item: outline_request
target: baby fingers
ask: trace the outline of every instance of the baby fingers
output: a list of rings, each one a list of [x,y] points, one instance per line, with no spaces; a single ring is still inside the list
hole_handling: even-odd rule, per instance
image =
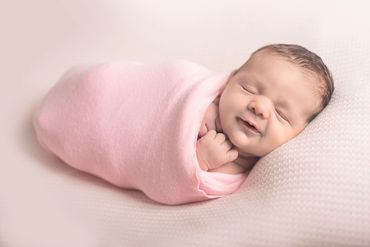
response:
[[[224,134],[222,133],[217,133],[214,138],[216,139],[214,140],[218,142],[221,143],[225,142],[226,138]]]
[[[227,161],[225,162],[231,162],[237,159],[238,157],[238,151],[235,149],[231,149],[231,150],[227,152],[226,157],[227,155]]]

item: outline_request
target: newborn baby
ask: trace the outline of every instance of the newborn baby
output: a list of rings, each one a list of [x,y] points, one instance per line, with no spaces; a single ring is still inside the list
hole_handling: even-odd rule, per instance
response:
[[[333,80],[329,71],[319,56],[298,45],[277,44],[263,47],[254,52],[246,63],[232,73],[221,93],[208,108],[202,123],[198,138],[196,151],[199,164],[202,170],[213,172],[218,172],[234,174],[246,172],[251,169],[258,159],[295,137],[326,107],[334,90]]]
[[[50,90],[35,113],[33,121],[37,138],[42,147],[76,169],[92,174],[120,187],[140,190],[155,201],[171,205],[217,198],[230,194],[238,189],[259,157],[263,156],[300,133],[311,120],[327,105],[333,90],[333,83],[329,72],[319,57],[303,48],[293,45],[272,45],[257,50],[246,63],[234,72],[218,73],[189,61],[175,61],[156,64],[147,64],[124,62],[78,65],[68,70]]]

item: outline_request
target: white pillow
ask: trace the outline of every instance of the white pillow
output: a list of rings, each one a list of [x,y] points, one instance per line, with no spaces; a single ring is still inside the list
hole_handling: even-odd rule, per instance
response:
[[[339,86],[333,99],[328,107],[300,136],[281,148],[274,151],[260,161],[249,176],[240,193],[234,195],[233,200],[237,200],[241,206],[230,213],[234,219],[243,221],[256,222],[264,229],[264,235],[271,241],[271,246],[316,246],[320,244],[352,246],[370,246],[370,102],[370,83],[349,93],[343,92]],[[267,238],[256,237],[261,230],[257,230],[249,224],[243,224],[248,227],[244,230],[260,241]]]

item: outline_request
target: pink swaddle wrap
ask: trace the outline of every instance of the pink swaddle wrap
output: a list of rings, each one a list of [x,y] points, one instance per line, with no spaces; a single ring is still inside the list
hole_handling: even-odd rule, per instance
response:
[[[199,65],[183,61],[175,61],[154,65],[144,65],[136,63],[111,63],[80,66],[70,69],[48,93],[34,117],[34,125],[38,140],[43,147],[73,167],[100,177],[119,187],[142,190],[151,199],[164,204],[180,204],[220,197],[234,192],[246,178],[245,174],[228,174],[202,171],[199,167],[196,155],[196,142],[202,120],[208,106],[216,97],[230,74],[217,74]]]

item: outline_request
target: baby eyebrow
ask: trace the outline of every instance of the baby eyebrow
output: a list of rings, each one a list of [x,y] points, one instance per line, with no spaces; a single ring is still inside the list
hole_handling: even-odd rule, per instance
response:
[[[240,73],[240,77],[243,81],[244,80],[255,83],[256,84],[261,84],[261,83],[256,77],[256,76],[250,73],[243,71],[241,72]]]

